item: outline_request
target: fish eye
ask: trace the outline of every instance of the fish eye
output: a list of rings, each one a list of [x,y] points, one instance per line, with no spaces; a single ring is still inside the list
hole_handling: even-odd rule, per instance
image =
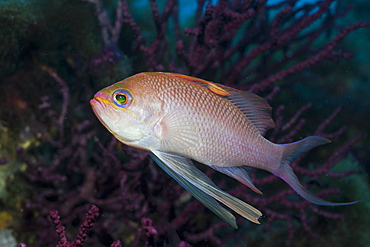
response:
[[[120,107],[127,107],[131,102],[132,98],[131,94],[128,91],[120,89],[113,93],[113,100],[116,105]]]
[[[120,94],[116,94],[115,98],[117,102],[120,102],[118,103],[122,104],[126,103],[127,99],[127,96],[125,94],[119,93]]]

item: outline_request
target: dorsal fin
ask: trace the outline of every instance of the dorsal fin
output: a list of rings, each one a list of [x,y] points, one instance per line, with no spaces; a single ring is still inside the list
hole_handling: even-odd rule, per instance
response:
[[[251,122],[259,131],[263,136],[268,129],[274,128],[275,125],[271,117],[271,108],[265,99],[259,96],[254,94],[247,91],[243,91],[239,90],[216,83],[211,82],[201,79],[185,75],[173,73],[162,73],[164,74],[184,80],[193,83],[200,85],[209,89],[213,93],[229,100],[245,114]]]
[[[232,89],[232,93],[226,97],[228,99],[244,113],[252,123],[259,131],[261,135],[265,135],[266,131],[270,129],[275,127],[274,122],[271,117],[271,109],[272,109],[265,99],[259,96],[254,94],[247,91],[243,91],[234,89]]]

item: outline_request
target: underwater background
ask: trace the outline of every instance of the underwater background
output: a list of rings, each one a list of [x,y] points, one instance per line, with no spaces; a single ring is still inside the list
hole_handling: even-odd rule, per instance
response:
[[[370,17],[370,2],[342,0],[302,1],[291,0],[273,1],[139,0],[0,0],[0,246],[329,246],[370,246],[370,195],[369,184],[370,162],[370,137],[368,133],[370,122]],[[272,108],[276,128],[267,132],[267,138],[276,143],[292,142],[313,134],[330,138],[332,143],[311,151],[298,158],[293,167],[301,182],[319,197],[336,202],[360,201],[352,206],[328,207],[313,205],[295,194],[285,182],[263,171],[251,170],[253,183],[265,194],[259,195],[230,178],[199,166],[221,188],[259,209],[264,215],[259,226],[237,216],[238,230],[233,229],[195,199],[155,164],[145,152],[122,145],[100,124],[90,108],[89,101],[99,89],[142,71],[168,71],[186,74],[253,92],[267,99]]]

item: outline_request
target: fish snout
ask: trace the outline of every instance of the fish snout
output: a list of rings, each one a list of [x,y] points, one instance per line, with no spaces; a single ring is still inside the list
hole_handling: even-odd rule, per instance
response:
[[[105,100],[107,100],[104,98],[108,98],[105,96],[107,95],[103,93],[99,91],[100,92],[98,92],[94,95],[93,99],[90,100],[90,104],[91,106],[95,105],[95,104],[100,102],[101,103]]]

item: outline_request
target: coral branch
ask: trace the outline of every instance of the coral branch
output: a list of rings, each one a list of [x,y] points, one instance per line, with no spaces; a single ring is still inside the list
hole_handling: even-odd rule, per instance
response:
[[[68,242],[66,236],[65,227],[61,224],[60,217],[58,211],[54,209],[50,211],[50,218],[54,225],[55,225],[56,231],[58,234],[60,239],[56,247],[80,247],[84,246],[85,241],[87,237],[87,235],[89,231],[93,226],[99,215],[99,210],[96,206],[92,205],[87,214],[85,219],[81,225],[75,240],[72,242]],[[120,241],[116,240],[109,246],[114,247],[121,247],[122,245]]]

